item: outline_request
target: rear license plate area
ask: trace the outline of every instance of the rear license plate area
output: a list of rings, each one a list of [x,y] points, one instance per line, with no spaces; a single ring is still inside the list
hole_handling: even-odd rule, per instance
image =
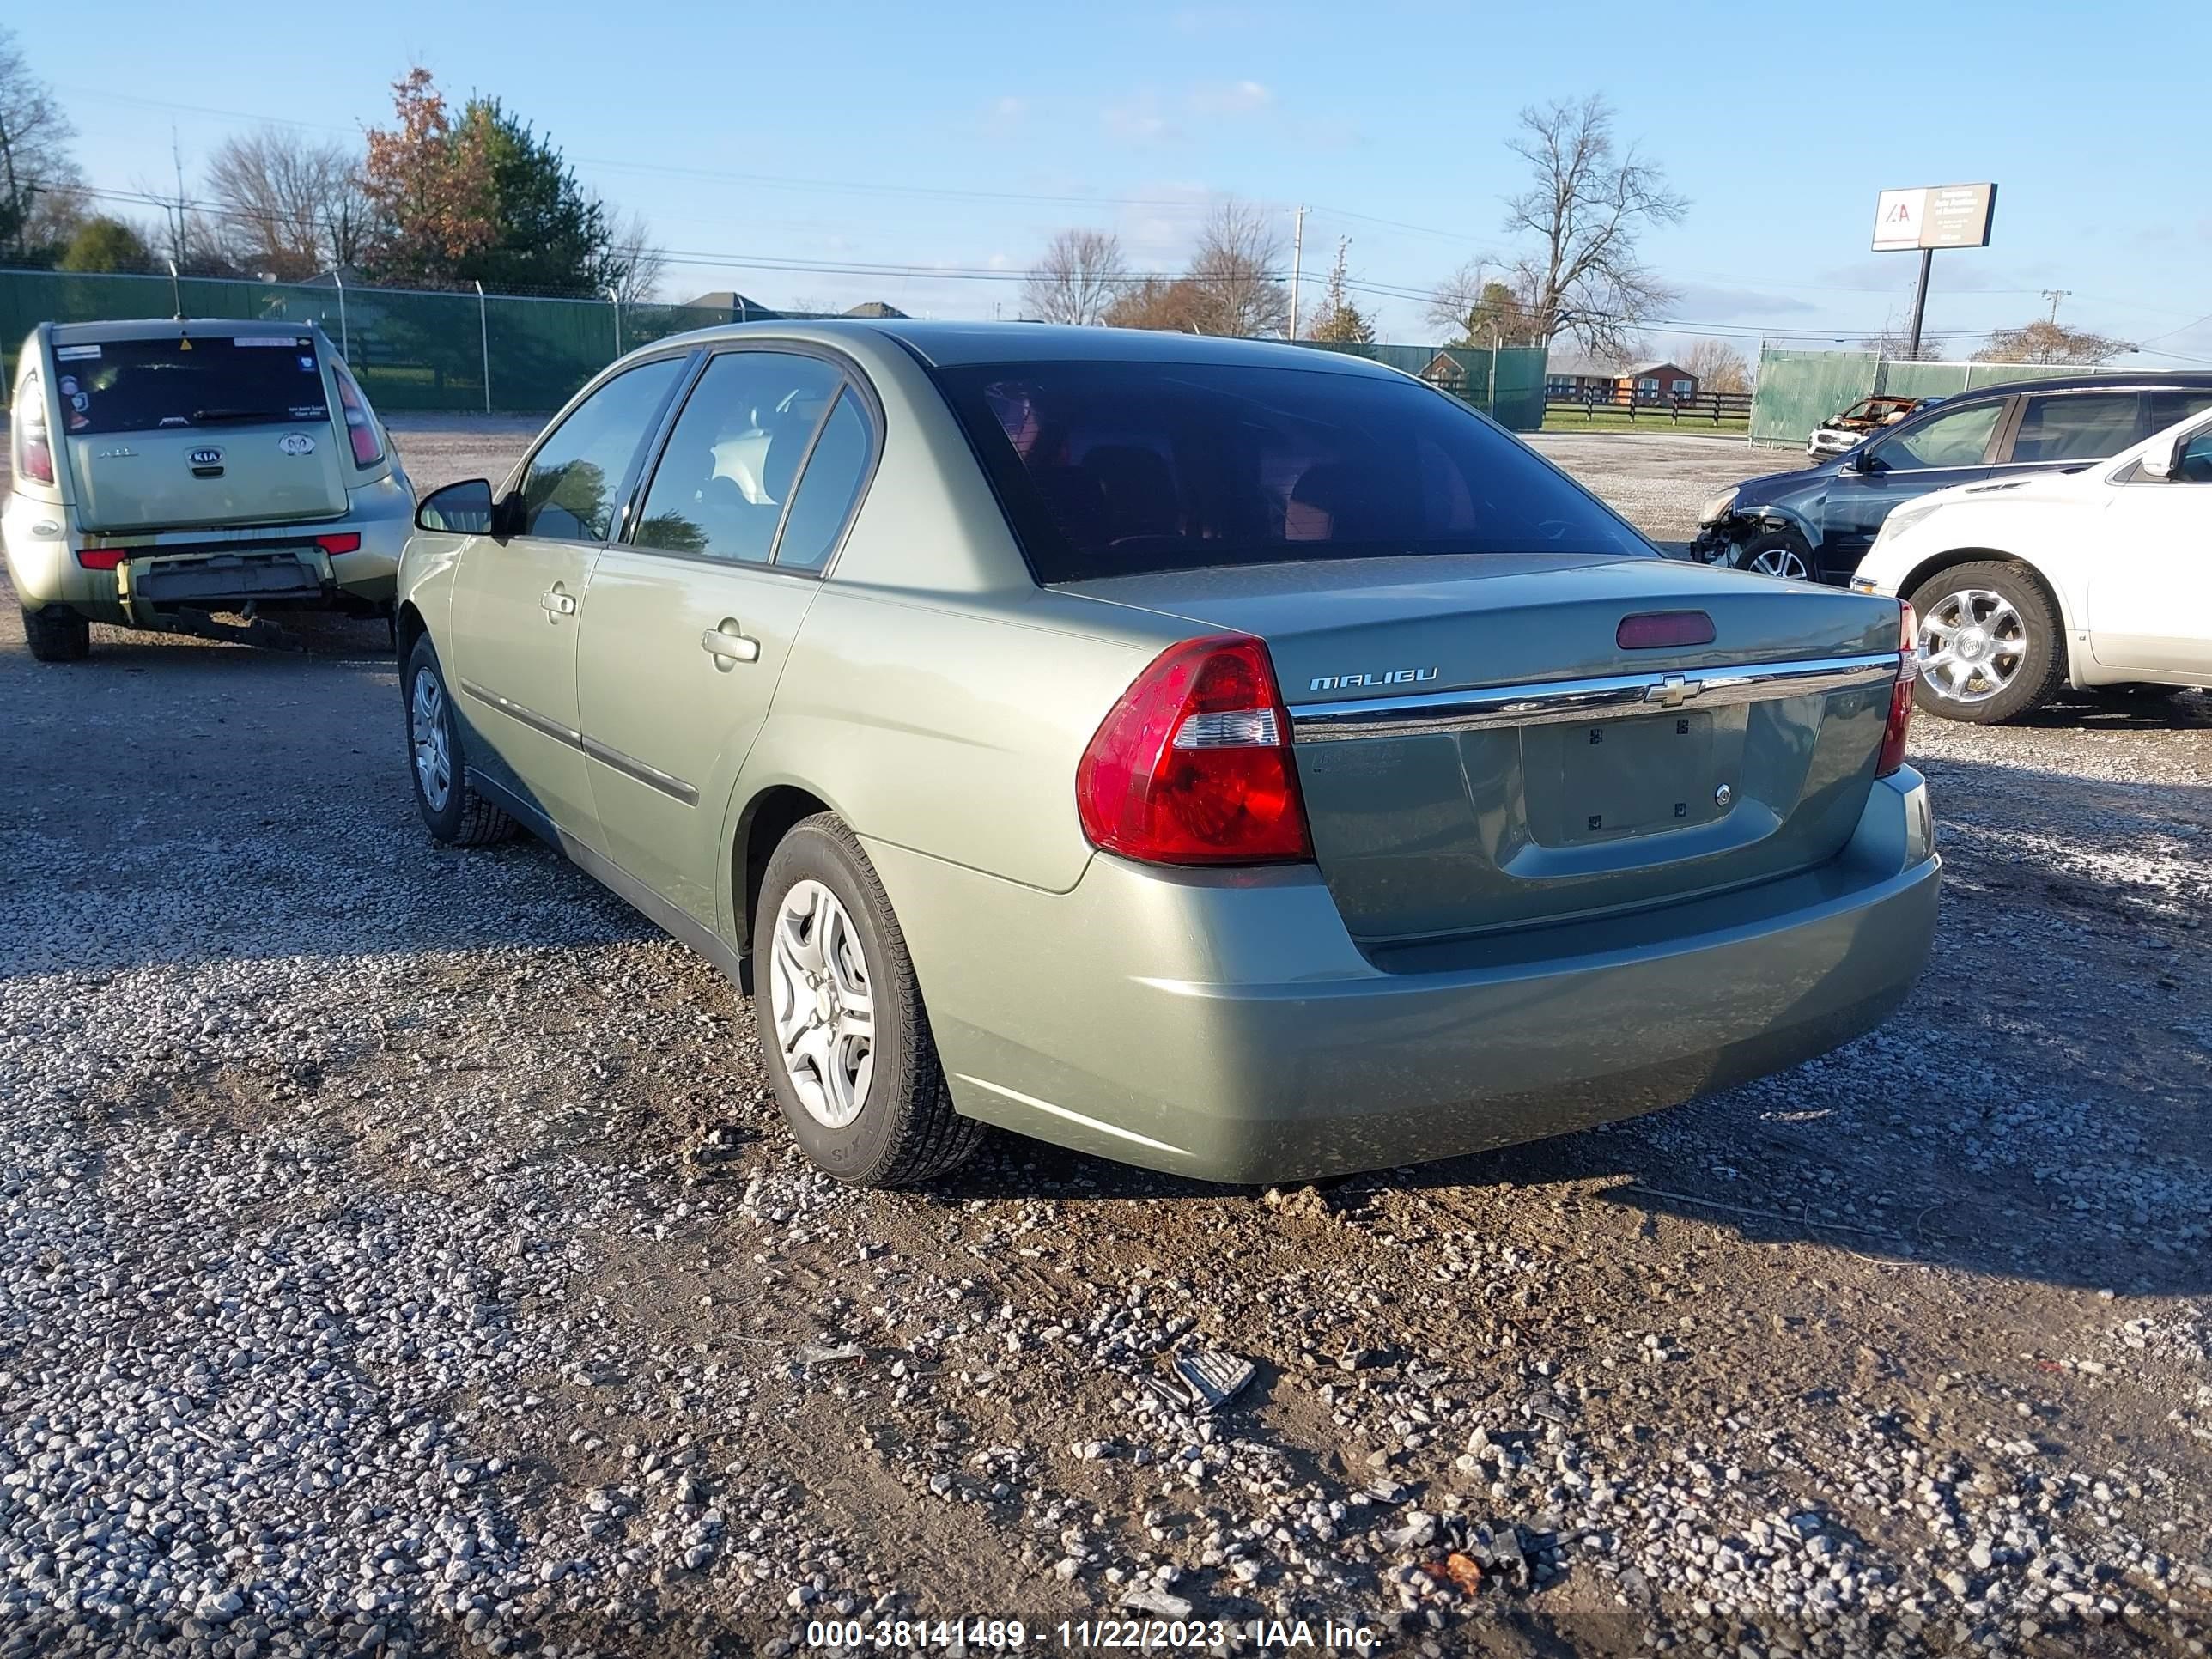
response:
[[[1725,805],[1716,799],[1713,716],[1707,711],[1528,727],[1522,733],[1530,831],[1541,846],[1573,847],[1698,825],[1721,816]]]
[[[319,597],[322,586],[319,571],[302,555],[289,550],[274,550],[265,552],[216,554],[149,561],[133,568],[133,596],[147,604],[201,605],[227,600],[298,599]]]

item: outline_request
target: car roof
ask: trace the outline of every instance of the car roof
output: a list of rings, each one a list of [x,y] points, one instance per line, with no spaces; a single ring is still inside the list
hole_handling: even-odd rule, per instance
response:
[[[927,366],[1080,360],[1297,368],[1395,379],[1406,379],[1399,371],[1355,356],[1304,345],[1139,329],[1020,323],[841,319],[779,319],[720,325],[668,337],[654,345],[696,345],[768,337],[835,343],[896,342]]]
[[[52,327],[52,338],[57,344],[88,343],[110,341],[166,337],[179,335],[202,337],[234,337],[240,335],[299,334],[313,331],[317,324],[282,319],[195,319],[152,318],[87,323],[55,323]]]
[[[2195,389],[2212,388],[2212,371],[2153,369],[2127,369],[2001,381],[1941,396],[1945,404],[2021,393],[2103,390],[2124,391],[2165,387]]]

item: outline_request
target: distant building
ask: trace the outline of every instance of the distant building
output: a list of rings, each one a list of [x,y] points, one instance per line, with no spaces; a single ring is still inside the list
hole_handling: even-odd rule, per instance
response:
[[[1677,400],[1696,398],[1699,381],[1695,374],[1669,362],[1650,362],[1624,367],[1578,354],[1554,352],[1547,361],[1547,397],[1553,401],[1577,401],[1614,404],[1664,404]]]
[[[685,302],[685,308],[723,312],[732,322],[777,319],[785,314],[735,290],[717,290],[701,295]]]
[[[854,318],[880,319],[901,319],[908,318],[908,313],[884,301],[868,301],[851,307],[842,314]]]

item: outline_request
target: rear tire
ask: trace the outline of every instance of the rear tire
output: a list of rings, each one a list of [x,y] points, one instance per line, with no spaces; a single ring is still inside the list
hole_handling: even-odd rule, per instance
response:
[[[880,881],[852,830],[832,814],[802,819],[776,846],[764,872],[751,937],[755,1018],[764,1060],[783,1115],[806,1157],[838,1180],[864,1188],[919,1185],[967,1160],[981,1143],[985,1126],[954,1112],[903,937]]]
[[[1978,562],[1950,567],[1922,585],[1910,599],[1919,626],[1920,663],[1915,695],[1918,707],[1941,718],[1991,725],[2013,720],[2052,700],[2064,683],[2067,671],[2063,638],[2056,609],[2040,585],[2019,565],[2002,562]]]
[[[80,613],[63,605],[49,605],[35,611],[25,606],[21,609],[28,651],[35,660],[46,663],[74,662],[87,658],[90,649],[89,620]]]
[[[470,787],[459,720],[434,647],[427,634],[416,641],[403,680],[410,777],[423,823],[435,839],[451,845],[475,847],[507,840],[518,829],[513,817]]]
[[[1789,580],[1812,580],[1814,574],[1810,549],[1798,533],[1787,530],[1765,533],[1746,544],[1733,560],[1733,568]]]

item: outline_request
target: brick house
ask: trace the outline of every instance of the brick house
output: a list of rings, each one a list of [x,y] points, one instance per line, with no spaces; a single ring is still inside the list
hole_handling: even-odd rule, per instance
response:
[[[1663,405],[1675,399],[1696,398],[1698,384],[1696,375],[1669,362],[1649,362],[1625,368],[1574,353],[1553,353],[1547,362],[1547,398],[1553,401],[1571,401],[1618,405],[1629,404]]]

